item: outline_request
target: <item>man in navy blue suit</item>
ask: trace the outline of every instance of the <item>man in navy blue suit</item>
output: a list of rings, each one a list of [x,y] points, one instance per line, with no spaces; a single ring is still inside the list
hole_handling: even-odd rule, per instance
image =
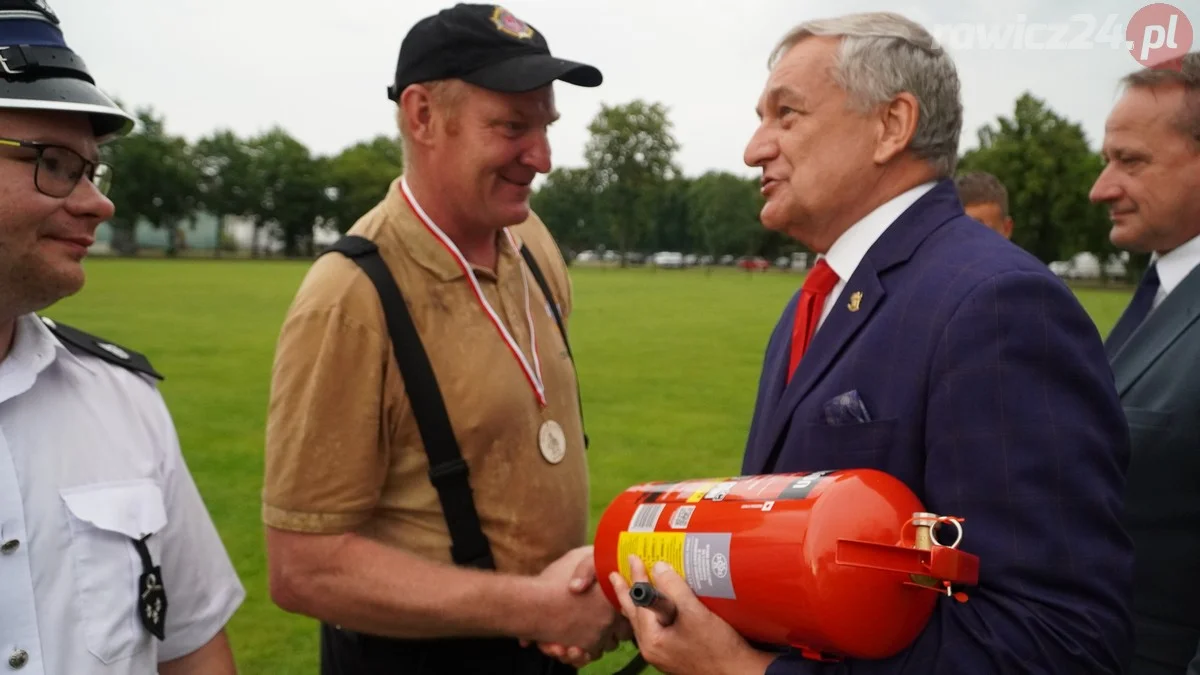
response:
[[[887,660],[807,661],[793,650],[765,651],[754,648],[699,602],[678,575],[656,566],[653,581],[678,605],[678,620],[664,629],[649,610],[633,607],[619,578],[614,580],[647,661],[671,673],[980,675],[1027,673],[1104,675],[1125,672],[1131,653],[1132,545],[1122,525],[1122,498],[1129,455],[1128,431],[1098,330],[1070,291],[1040,262],[965,214],[952,182],[963,115],[955,66],[922,27],[892,13],[872,13],[811,22],[788,34],[775,53],[758,109],[761,123],[746,149],[746,163],[762,169],[763,223],[821,254],[799,293],[791,299],[769,341],[742,470],[744,475],[851,468],[879,468],[906,483],[930,511],[965,518],[962,549],[980,557],[979,579],[965,604],[943,596],[926,628],[906,650]],[[647,570],[635,564],[632,578],[644,581]]]

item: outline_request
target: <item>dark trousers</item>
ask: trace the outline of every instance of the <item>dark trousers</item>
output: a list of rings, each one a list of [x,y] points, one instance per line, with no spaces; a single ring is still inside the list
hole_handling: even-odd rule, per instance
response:
[[[523,649],[515,639],[482,638],[415,640],[399,640],[377,637],[338,629],[321,624],[321,675],[576,675],[576,669],[543,655],[534,645]]]

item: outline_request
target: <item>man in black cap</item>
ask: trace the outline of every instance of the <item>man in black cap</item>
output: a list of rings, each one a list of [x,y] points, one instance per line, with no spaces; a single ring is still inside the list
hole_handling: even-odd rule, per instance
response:
[[[57,18],[43,0],[0,0],[0,600],[0,669],[24,675],[231,675],[236,671],[224,628],[245,594],[187,468],[168,410],[155,384],[161,376],[142,355],[36,314],[77,291],[84,285],[83,261],[99,224],[113,216],[114,206],[105,195],[112,174],[99,160],[99,145],[131,131],[135,122],[98,89],[83,60],[66,45]]]
[[[403,42],[389,98],[395,101],[406,166],[379,205],[363,216],[333,250],[313,264],[284,321],[276,353],[268,415],[264,503],[272,598],[283,608],[321,620],[323,674],[566,674],[629,636],[629,627],[592,582],[570,586],[579,569],[589,580],[587,439],[566,328],[571,309],[571,286],[560,250],[528,204],[533,179],[551,168],[547,129],[557,117],[552,84],[557,80],[588,87],[602,83],[597,68],[553,57],[541,32],[499,6],[460,4],[417,22]]]

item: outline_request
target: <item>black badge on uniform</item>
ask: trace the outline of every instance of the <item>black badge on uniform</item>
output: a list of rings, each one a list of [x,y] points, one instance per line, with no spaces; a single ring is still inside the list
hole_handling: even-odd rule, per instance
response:
[[[146,536],[139,540],[133,540],[134,545],[142,561],[143,571],[139,577],[137,610],[142,623],[151,634],[161,641],[165,638],[165,623],[168,603],[160,567],[153,565],[148,548],[145,543]]]
[[[161,641],[165,638],[165,620],[167,608],[167,599],[162,581],[160,568],[156,566],[139,576],[139,594],[138,611],[143,624],[149,632]]]

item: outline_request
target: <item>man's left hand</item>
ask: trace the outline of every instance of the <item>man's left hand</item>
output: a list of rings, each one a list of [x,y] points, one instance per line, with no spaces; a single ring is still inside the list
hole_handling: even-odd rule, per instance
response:
[[[673,625],[663,627],[652,610],[636,606],[629,595],[630,587],[618,573],[611,573],[610,578],[624,615],[631,623],[640,651],[648,663],[666,673],[685,673],[689,675],[763,675],[775,656],[755,650],[727,623],[704,606],[685,582],[670,566],[660,562],[654,568],[654,585],[658,591],[669,598],[676,605],[677,615]],[[649,581],[645,567],[639,557],[630,556],[631,578],[634,583]]]

